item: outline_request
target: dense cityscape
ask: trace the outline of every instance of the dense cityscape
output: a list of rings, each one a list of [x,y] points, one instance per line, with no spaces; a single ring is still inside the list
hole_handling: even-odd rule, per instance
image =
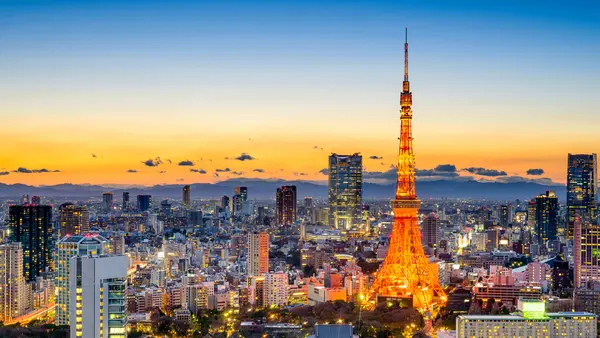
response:
[[[500,170],[442,164],[429,170],[416,165],[422,138],[413,137],[413,129],[426,128],[427,120],[413,118],[424,113],[414,108],[409,67],[409,30],[402,29],[403,59],[396,54],[394,70],[403,68],[397,119],[397,139],[392,163],[383,163],[383,157],[364,153],[358,145],[351,151],[313,147],[324,168],[318,171],[322,181],[306,179],[302,168],[292,168],[295,179],[247,179],[233,166],[214,169],[211,183],[178,179],[176,184],[23,184],[12,180],[17,175],[43,175],[62,172],[55,169],[0,168],[0,337],[103,338],[199,337],[298,338],[528,338],[599,337],[600,291],[600,218],[598,214],[598,173],[596,152],[562,153],[566,185],[542,178],[545,169],[530,167],[527,180]],[[195,174],[209,176],[199,164],[213,160],[176,160],[173,165]],[[155,157],[136,164],[164,175],[170,159]],[[256,161],[248,152],[234,157],[226,156],[223,161]],[[452,179],[465,183],[463,192],[458,185],[441,186]],[[468,183],[479,183],[477,194],[467,188]],[[373,161],[387,169],[370,170]],[[139,169],[128,169],[126,174],[137,175]],[[267,170],[255,167],[253,173],[262,174]],[[504,184],[491,178],[506,177]],[[214,149],[224,145],[214,141]]]

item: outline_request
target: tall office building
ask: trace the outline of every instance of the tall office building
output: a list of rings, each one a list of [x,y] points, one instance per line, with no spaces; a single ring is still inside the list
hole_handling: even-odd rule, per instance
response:
[[[547,245],[548,240],[555,240],[557,236],[558,226],[558,198],[553,191],[546,191],[546,193],[540,195],[535,198],[536,209],[535,226],[535,234],[537,238],[537,243],[541,245]]]
[[[137,207],[140,212],[146,211],[146,210],[150,209],[151,203],[151,195],[137,195]]]
[[[431,248],[437,248],[440,238],[440,227],[439,220],[437,214],[432,213],[425,217],[421,224],[422,234],[422,243],[424,247],[427,246]]]
[[[574,286],[577,288],[590,281],[600,281],[600,225],[591,224],[589,220],[585,221],[577,217],[574,224]]]
[[[35,280],[40,274],[48,269],[52,267],[52,256],[51,254],[53,246],[52,239],[52,207],[45,205],[30,205],[14,205],[9,207],[9,226],[11,239],[16,242],[21,242],[24,255],[23,273],[27,282]]]
[[[24,314],[27,309],[27,304],[25,292],[25,281],[23,275],[23,251],[20,243],[9,243],[0,245],[0,321],[7,322]]]
[[[573,238],[573,232],[575,220],[578,214],[584,224],[588,221],[595,222],[596,218],[597,190],[597,164],[596,153],[592,154],[568,154],[568,161],[567,192],[567,239]]]
[[[122,210],[125,211],[130,209],[130,196],[129,192],[123,192],[122,199]]]
[[[510,219],[509,221],[510,210],[508,205],[501,205],[498,209],[498,216],[499,222],[498,222],[500,226],[505,227],[509,225]]]
[[[99,235],[85,235],[65,236],[57,242],[56,259],[56,277],[55,281],[57,297],[56,298],[56,314],[55,319],[56,325],[70,325],[70,297],[71,291],[69,286],[70,276],[70,259],[78,255],[84,256],[91,255],[99,255],[107,253],[109,246],[108,240]]]
[[[127,274],[129,262],[127,256],[77,256],[70,259],[69,289],[70,293],[70,306],[71,338],[86,337],[117,338],[126,338],[127,313],[126,305]]]
[[[225,211],[229,208],[229,204],[230,200],[228,196],[224,195],[221,199],[221,208]]]
[[[71,203],[64,203],[59,208],[58,216],[60,228],[59,229],[59,238],[63,237],[66,235],[80,235],[89,232],[90,228],[89,212],[85,206],[78,206]]]
[[[276,216],[277,224],[281,226],[293,224],[296,220],[297,206],[297,195],[296,186],[282,186],[281,188],[277,188],[276,197]]]
[[[182,202],[185,208],[186,207],[190,207],[191,203],[190,185],[186,185],[183,187],[182,196]]]
[[[109,192],[105,192],[104,194],[103,192],[103,206],[104,210],[108,210],[112,209],[113,203],[113,193]]]
[[[362,219],[361,214],[362,192],[362,156],[358,154],[348,155],[339,155],[334,153],[329,158],[329,178],[328,182],[329,218],[329,226],[344,230],[348,230],[357,225],[361,224]]]
[[[239,186],[234,188],[234,195],[238,195],[241,196],[242,201],[245,202],[248,200],[248,189],[247,187]]]
[[[258,276],[263,275],[269,272],[269,235],[265,232],[254,232],[248,234],[247,241],[248,248],[247,261],[247,274],[250,276]]]

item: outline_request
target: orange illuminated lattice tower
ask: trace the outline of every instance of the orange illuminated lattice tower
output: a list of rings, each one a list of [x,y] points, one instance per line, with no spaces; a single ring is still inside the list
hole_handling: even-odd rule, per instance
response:
[[[406,37],[405,46],[405,56],[403,88],[400,99],[401,108],[400,113],[401,126],[397,173],[396,195],[391,204],[394,214],[394,219],[388,251],[385,259],[376,275],[375,280],[369,291],[369,298],[376,303],[386,301],[395,300],[411,304],[415,308],[424,311],[432,311],[438,306],[446,303],[446,296],[438,281],[437,266],[429,262],[424,253],[418,221],[418,213],[420,202],[416,195],[415,182],[415,160],[412,144],[412,94],[410,90],[408,75],[408,45]]]

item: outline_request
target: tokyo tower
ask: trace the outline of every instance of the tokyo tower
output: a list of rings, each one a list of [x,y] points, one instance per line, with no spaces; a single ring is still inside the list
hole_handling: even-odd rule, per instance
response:
[[[446,296],[438,281],[437,266],[429,262],[424,253],[418,221],[418,213],[420,202],[416,195],[415,182],[415,160],[412,144],[412,98],[408,75],[408,46],[406,29],[403,91],[400,97],[400,118],[401,122],[396,191],[395,199],[391,202],[394,218],[389,247],[386,257],[375,277],[375,280],[369,291],[369,299],[378,303],[393,300],[399,301],[422,311],[433,311],[436,306],[446,304]]]

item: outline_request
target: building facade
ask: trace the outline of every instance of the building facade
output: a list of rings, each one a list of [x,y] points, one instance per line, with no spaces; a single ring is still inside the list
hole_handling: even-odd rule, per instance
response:
[[[52,239],[52,207],[47,205],[29,205],[14,205],[9,207],[9,226],[11,239],[22,244],[24,258],[23,263],[23,272],[26,282],[32,281],[43,272],[52,267],[52,256],[51,254],[53,246]]]
[[[329,225],[334,228],[344,230],[349,230],[355,226],[361,225],[362,217],[361,211],[362,205],[362,156],[357,153],[350,155],[339,155],[334,153],[329,158],[328,200],[329,204]]]
[[[182,195],[182,202],[184,207],[190,207],[191,205],[191,194],[190,187],[189,185],[185,185],[183,188]]]
[[[137,205],[138,211],[142,212],[147,210],[150,209],[151,205],[151,195],[137,195]]]
[[[248,245],[247,266],[247,272],[248,276],[260,276],[269,272],[269,235],[265,232],[254,232],[248,234],[247,241]]]
[[[280,307],[288,305],[289,289],[288,274],[281,272],[276,273],[270,273],[265,276],[264,298],[265,302],[265,306],[273,306]]]
[[[436,214],[432,213],[423,219],[421,226],[422,234],[422,240],[423,246],[427,246],[431,248],[436,248],[439,242],[440,238],[440,227],[439,220]]]
[[[59,208],[58,216],[59,220],[59,239],[67,235],[79,235],[87,233],[90,229],[89,216],[89,212],[85,205],[78,206],[71,203],[64,203]]]
[[[127,316],[126,303],[127,273],[129,262],[126,256],[77,256],[70,259],[70,269],[71,273],[69,277],[70,305],[71,338],[86,337],[117,338],[127,338]]]
[[[535,233],[538,245],[547,245],[548,241],[556,239],[558,232],[558,198],[553,191],[546,191],[546,193],[540,195],[535,198],[536,211],[535,224]]]
[[[567,239],[573,238],[574,226],[577,215],[585,222],[593,223],[596,219],[597,189],[597,160],[595,152],[594,154],[568,154],[568,161],[567,188]]]
[[[277,224],[281,226],[285,225],[289,225],[293,224],[296,220],[297,208],[297,195],[296,186],[284,186],[277,188],[276,197],[276,216]]]
[[[600,281],[600,225],[596,225],[578,218],[576,218],[574,225],[574,285],[576,288],[590,281]]]
[[[25,284],[25,280],[23,276],[23,251],[20,243],[9,243],[0,245],[0,321],[5,322],[9,322],[23,314],[28,310],[28,303],[26,299]]]
[[[70,276],[70,261],[72,257],[78,256],[97,255],[106,254],[110,243],[103,237],[98,235],[90,236],[92,235],[79,236],[66,236],[57,242],[56,261],[56,276],[55,280],[57,297],[56,298],[56,312],[55,319],[56,325],[70,325],[70,297],[71,291],[69,286]]]

